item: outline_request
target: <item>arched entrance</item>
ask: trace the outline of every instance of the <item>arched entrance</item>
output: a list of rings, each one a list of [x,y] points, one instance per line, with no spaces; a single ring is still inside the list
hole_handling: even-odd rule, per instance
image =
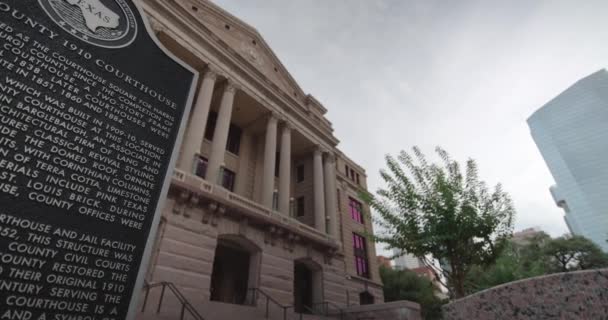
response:
[[[375,302],[375,298],[370,292],[366,291],[359,293],[360,305],[374,304]]]
[[[224,235],[219,237],[215,253],[213,268],[211,279],[210,300],[235,304],[245,304],[249,288],[255,288],[258,284],[261,250],[251,241],[241,236],[233,235]]]
[[[302,259],[294,261],[294,308],[297,313],[310,313],[316,308],[322,307],[320,305],[323,301],[323,289],[322,284],[323,282],[321,266],[315,262],[309,259]]]

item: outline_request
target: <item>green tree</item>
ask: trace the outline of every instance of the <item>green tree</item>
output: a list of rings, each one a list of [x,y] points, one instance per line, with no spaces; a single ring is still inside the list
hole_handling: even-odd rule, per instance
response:
[[[438,290],[432,282],[428,279],[408,270],[395,270],[381,266],[380,269],[380,274],[384,287],[384,297],[386,302],[402,300],[406,300],[416,302],[421,305],[423,318],[428,320],[433,319],[441,319],[441,306],[443,303],[435,294]]]
[[[543,275],[547,273],[546,262],[547,259],[539,252],[542,250],[534,240],[528,244],[524,245],[520,245],[513,243],[509,243],[499,256],[494,264],[488,267],[474,266],[471,271],[467,276],[467,294],[469,294],[496,286],[502,284],[531,277]]]
[[[586,238],[578,236],[552,239],[547,234],[543,233],[529,240],[524,244],[510,243],[501,254],[493,265],[486,267],[474,266],[467,277],[467,293],[472,293],[506,283],[526,278],[559,272],[608,267],[608,255],[602,252],[600,248]]]
[[[474,265],[487,266],[493,264],[499,255],[512,231],[514,211],[510,197],[497,185],[493,191],[489,191],[485,183],[479,180],[476,162],[470,159],[466,163],[465,173],[461,173],[461,166],[450,158],[447,152],[438,147],[436,151],[442,160],[441,164],[429,163],[418,148],[414,147],[412,156],[403,150],[396,159],[388,154],[386,160],[388,169],[379,172],[387,186],[378,191],[376,196],[367,193],[364,198],[378,214],[377,222],[381,230],[375,237],[376,242],[386,244],[387,249],[399,249],[426,260],[426,264],[437,272],[441,272],[447,280],[446,284],[452,295],[457,298],[464,297],[466,276]],[[447,267],[439,269],[425,257],[431,256],[445,263]]]
[[[585,237],[579,236],[563,237],[565,236],[551,240],[544,248],[544,254],[548,257],[551,270],[557,272],[564,272],[576,270],[581,270],[605,267],[608,266],[608,255],[601,250],[598,246]]]
[[[552,241],[551,237],[543,231],[530,239],[523,245],[514,245],[517,250],[520,267],[525,271],[524,277],[542,275],[548,273],[548,259],[544,252],[544,249],[547,244]]]

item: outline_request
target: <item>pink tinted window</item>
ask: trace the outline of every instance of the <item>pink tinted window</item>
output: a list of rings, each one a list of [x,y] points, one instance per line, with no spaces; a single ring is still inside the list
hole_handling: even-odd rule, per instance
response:
[[[349,208],[351,215],[352,219],[362,224],[364,223],[363,218],[362,207],[361,203],[352,198],[349,198]]]
[[[357,275],[368,278],[370,277],[369,272],[367,254],[366,246],[366,242],[364,237],[353,232],[353,241],[355,260],[355,266]]]

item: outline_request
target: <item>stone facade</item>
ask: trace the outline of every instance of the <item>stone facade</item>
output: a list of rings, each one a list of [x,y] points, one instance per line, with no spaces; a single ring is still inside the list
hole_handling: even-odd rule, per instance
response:
[[[395,302],[390,302],[380,305],[370,305],[356,306],[348,308],[344,314],[343,320],[372,320],[379,319],[386,320],[390,319],[409,320],[422,320],[419,304],[407,301],[399,301]]]
[[[159,228],[147,278],[149,283],[172,282],[190,301],[206,303],[212,300],[213,282],[219,248],[242,251],[247,258],[247,283],[233,285],[262,291],[283,305],[296,305],[296,265],[303,266],[310,277],[312,301],[306,303],[330,303],[343,307],[384,301],[373,240],[366,238],[363,250],[354,248],[353,233],[365,237],[373,232],[368,205],[362,204],[363,221],[353,220],[349,201],[353,199],[361,203],[359,193],[366,190],[366,171],[341,152],[330,121],[325,118],[326,108],[312,96],[304,93],[255,29],[206,0],[142,0],[142,5],[160,41],[169,50],[201,73],[200,82]],[[355,255],[367,262],[364,269],[355,267]]]
[[[446,305],[443,309],[445,320],[461,320],[476,319],[480,320],[507,319],[523,320],[558,319],[608,319],[608,269],[600,269],[556,274],[522,280],[495,287],[469,296]]]

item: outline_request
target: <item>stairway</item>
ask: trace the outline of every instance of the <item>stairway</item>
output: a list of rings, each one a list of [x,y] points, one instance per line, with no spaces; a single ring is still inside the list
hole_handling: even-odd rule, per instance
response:
[[[136,320],[268,320],[340,320],[339,317],[334,317],[295,313],[291,307],[282,306],[264,293],[258,290],[259,296],[257,306],[240,305],[211,301],[203,301],[187,300],[172,283],[162,282],[158,283],[145,285],[143,297]],[[266,299],[268,296],[268,304]]]

